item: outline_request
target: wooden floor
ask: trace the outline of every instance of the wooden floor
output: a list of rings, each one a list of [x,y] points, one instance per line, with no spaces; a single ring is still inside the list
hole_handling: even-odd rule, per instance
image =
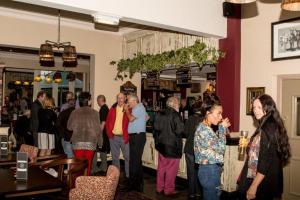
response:
[[[167,197],[163,195],[160,195],[156,194],[156,180],[155,171],[150,169],[145,169],[144,178],[144,191],[143,193],[135,192],[124,192],[119,190],[119,187],[117,189],[115,200],[188,200],[188,195],[187,188],[188,190],[187,181],[185,180],[180,178],[176,179],[176,190],[179,192],[177,196],[171,197]],[[23,198],[18,198],[18,200],[67,200],[68,198],[68,192],[66,191],[60,194],[40,196],[39,197]],[[119,186],[124,184],[125,178],[124,168],[122,166],[121,168],[121,173],[120,177]],[[221,197],[221,200],[234,200],[237,199],[225,193],[223,193]]]

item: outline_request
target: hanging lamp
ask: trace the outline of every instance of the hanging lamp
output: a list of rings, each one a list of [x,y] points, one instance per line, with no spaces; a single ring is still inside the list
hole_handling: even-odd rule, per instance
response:
[[[300,0],[283,0],[281,6],[282,9],[290,11],[300,11]]]
[[[40,48],[39,54],[40,58],[40,65],[44,67],[54,67],[54,55],[52,47],[52,45],[50,44],[44,43],[46,44],[42,44]]]
[[[61,83],[62,81],[62,75],[60,71],[56,71],[53,76],[53,81],[56,83]]]
[[[226,2],[238,4],[243,4],[255,2],[257,0],[226,0]]]
[[[64,49],[63,56],[62,54],[63,63],[63,67],[76,67],[78,63],[77,62],[77,55],[75,46],[65,46]]]
[[[41,45],[39,54],[41,67],[42,66],[47,67],[53,67],[55,66],[53,48],[57,48],[59,50],[60,48],[64,48],[64,51],[62,55],[62,58],[64,62],[63,66],[66,67],[76,67],[77,65],[77,55],[75,46],[71,46],[71,42],[60,42],[60,23],[61,19],[60,10],[58,12],[58,37],[57,42],[49,41],[51,40],[46,40],[44,44]]]

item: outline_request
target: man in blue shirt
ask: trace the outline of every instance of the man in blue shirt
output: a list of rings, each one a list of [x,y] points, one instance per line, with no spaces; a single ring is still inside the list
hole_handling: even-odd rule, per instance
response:
[[[128,130],[129,138],[129,146],[130,150],[129,163],[129,181],[128,190],[135,190],[141,192],[143,191],[143,175],[142,160],[142,156],[146,139],[146,122],[149,118],[146,112],[145,108],[141,102],[140,104],[137,96],[133,94],[130,95],[128,95],[128,105],[124,106],[124,110],[129,120]],[[130,107],[132,110],[130,113]]]

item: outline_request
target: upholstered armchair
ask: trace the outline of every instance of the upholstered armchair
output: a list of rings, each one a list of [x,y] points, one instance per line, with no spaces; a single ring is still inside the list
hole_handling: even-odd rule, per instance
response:
[[[75,184],[75,188],[70,190],[69,196],[69,200],[113,200],[115,195],[120,173],[118,168],[116,166],[110,165],[108,169],[107,174],[106,176],[81,176],[77,178]]]
[[[38,151],[39,151],[37,147],[24,144],[22,144],[20,148],[19,152],[28,153],[28,157],[31,163],[32,162],[36,162],[36,159],[38,155]]]

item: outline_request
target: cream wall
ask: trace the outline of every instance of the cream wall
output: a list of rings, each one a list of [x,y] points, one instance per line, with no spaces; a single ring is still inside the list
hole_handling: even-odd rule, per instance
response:
[[[300,74],[299,59],[276,61],[271,62],[271,23],[279,21],[288,18],[292,18],[291,12],[281,12],[280,3],[263,3],[260,1],[256,1],[257,8],[258,12],[257,16],[245,19],[242,19],[241,26],[241,93],[240,100],[241,98],[240,115],[240,130],[249,130],[251,134],[254,130],[252,123],[252,118],[246,115],[246,87],[265,87],[268,94],[270,94],[277,102],[277,76],[284,74]],[[242,9],[242,13],[243,17],[251,15],[254,9],[244,6]]]
[[[120,35],[92,30],[83,28],[70,26],[62,20],[61,35],[61,41],[71,41],[76,47],[78,52],[91,54],[95,55],[94,60],[92,60],[91,73],[90,72],[91,80],[90,88],[94,98],[94,107],[97,108],[96,104],[96,96],[99,94],[103,94],[107,96],[107,102],[110,106],[115,100],[115,96],[120,89],[121,81],[115,81],[114,79],[116,72],[116,68],[109,65],[109,61],[119,59],[122,55],[122,36]],[[7,13],[3,14],[0,10],[0,25],[1,29],[0,34],[0,44],[22,46],[39,48],[41,43],[43,43],[46,39],[56,41],[57,39],[57,18],[43,20],[45,16],[41,15],[40,18],[37,17],[33,20],[26,16],[22,17],[22,15],[8,16]],[[138,88],[138,92],[140,92],[140,77],[136,75],[132,81]]]

